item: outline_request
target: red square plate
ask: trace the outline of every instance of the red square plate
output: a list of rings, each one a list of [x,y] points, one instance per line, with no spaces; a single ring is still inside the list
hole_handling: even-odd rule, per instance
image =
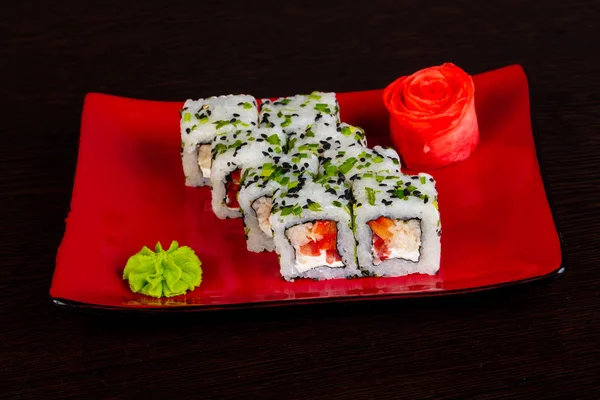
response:
[[[399,278],[370,278],[323,281],[301,280],[291,283],[280,278],[277,258],[274,253],[255,254],[246,250],[241,220],[218,220],[211,211],[209,188],[186,188],[180,160],[179,111],[183,103],[139,100],[89,93],[84,104],[77,169],[65,234],[59,249],[50,293],[56,304],[112,309],[176,309],[195,310],[332,301],[437,295],[485,289],[562,274],[561,245],[538,164],[530,117],[528,83],[520,66],[510,66],[475,76],[476,102],[481,138],[478,148],[467,161],[430,172],[438,182],[440,212],[443,226],[441,268],[436,276],[413,275]],[[155,299],[133,294],[121,276],[126,260],[145,245],[152,249],[158,240],[167,246],[173,240],[193,248],[203,262],[203,281],[200,287],[186,295],[168,299]],[[382,90],[338,94],[342,121],[365,128],[369,145],[389,145],[388,114],[382,99]]]

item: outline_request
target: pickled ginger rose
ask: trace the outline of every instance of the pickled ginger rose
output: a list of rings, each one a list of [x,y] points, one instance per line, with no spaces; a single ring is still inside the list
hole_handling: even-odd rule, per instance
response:
[[[475,149],[479,141],[479,132],[474,99],[474,87],[472,77],[451,62],[423,69],[409,76],[403,76],[391,83],[384,91],[384,102],[390,114],[390,126],[392,139],[401,154],[407,168],[414,170],[425,170],[438,168],[467,159]]]

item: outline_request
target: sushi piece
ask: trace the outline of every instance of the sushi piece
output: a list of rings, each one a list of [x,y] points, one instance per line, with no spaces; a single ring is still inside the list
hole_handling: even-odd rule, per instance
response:
[[[274,251],[273,234],[269,220],[271,213],[273,194],[277,189],[284,188],[289,184],[293,184],[293,178],[305,171],[316,177],[319,167],[319,158],[309,150],[295,148],[288,154],[272,158],[268,161],[256,167],[246,169],[242,177],[238,198],[239,203],[243,216],[248,250],[253,252]]]
[[[362,128],[353,126],[345,123],[341,123],[336,127],[325,126],[322,124],[317,123],[308,126],[306,130],[302,131],[293,132],[289,135],[288,142],[288,147],[301,146],[305,146],[309,147],[318,154],[321,155],[326,151],[332,151],[354,147],[367,147],[367,142],[364,130]]]
[[[181,140],[181,154],[186,186],[198,187],[210,185],[211,157],[211,145],[214,138],[217,134],[238,129],[251,129],[257,126],[258,120],[258,112],[256,99],[249,95],[228,95],[195,100],[187,100],[181,110],[180,128]]]
[[[376,145],[373,149],[356,146],[352,146],[344,149],[328,150],[324,152],[321,161],[320,174],[327,176],[337,176],[341,173],[349,183],[358,174],[368,172],[387,175],[400,175],[400,162],[399,157],[396,151],[390,148],[384,148]]]
[[[352,191],[355,202],[353,206],[354,225],[359,266],[366,275],[379,276],[402,276],[414,273],[434,275],[439,271],[441,248],[441,223],[438,205],[438,196],[434,179],[428,174],[390,176],[368,173],[355,176]]]
[[[315,92],[308,95],[297,95],[289,97],[283,97],[273,101],[266,99],[261,99],[261,108],[259,116],[259,126],[262,127],[276,129],[288,134],[294,132],[305,131],[309,125],[317,123],[334,128],[340,123],[339,114],[339,105],[335,93]]]
[[[211,178],[212,210],[219,219],[234,218],[240,218],[242,215],[237,197],[239,192],[242,175],[245,169],[255,167],[284,156],[283,148],[287,138],[279,131],[267,129],[256,129],[252,130],[243,130],[227,131],[214,137],[212,145],[212,155]]]
[[[309,173],[303,173],[291,180],[285,188],[276,191],[273,198],[273,207],[269,218],[274,235],[275,250],[279,256],[281,276],[286,280],[293,281],[298,278],[310,278],[318,280],[355,277],[360,275],[357,265],[350,207],[351,192],[349,186],[343,178],[321,177],[315,180]]]

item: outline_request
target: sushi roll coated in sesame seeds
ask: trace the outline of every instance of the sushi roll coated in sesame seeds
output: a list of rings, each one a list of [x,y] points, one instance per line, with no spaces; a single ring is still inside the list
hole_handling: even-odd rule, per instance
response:
[[[368,173],[359,175],[360,179],[355,180],[352,188],[354,201],[353,210],[355,236],[357,243],[357,252],[360,269],[368,275],[377,276],[402,276],[414,273],[433,275],[439,270],[441,250],[441,224],[435,180],[428,174],[392,176]]]
[[[291,156],[286,155],[279,157],[275,157],[267,162],[256,167],[246,169],[242,177],[238,199],[243,218],[248,250],[253,252],[274,251],[273,233],[269,219],[271,213],[274,192],[280,189],[286,189],[297,182],[298,175],[306,171],[311,174],[316,174],[318,170],[318,159],[314,158],[312,162],[293,163]]]
[[[219,133],[239,129],[250,129],[258,125],[258,112],[256,99],[249,95],[227,95],[195,100],[187,100],[180,112],[181,154],[186,186],[198,187],[210,185],[211,156],[211,146],[213,138]]]
[[[279,257],[281,274],[284,279],[292,281],[298,278],[309,278],[320,280],[355,277],[360,275],[357,265],[350,207],[351,192],[347,183],[342,179],[332,179],[325,177],[314,179],[309,173],[303,173],[291,180],[285,188],[278,189],[274,194],[270,220],[274,236],[275,249]]]
[[[315,92],[308,95],[297,95],[289,97],[283,97],[273,101],[266,99],[261,99],[261,108],[259,116],[259,126],[280,130],[288,134],[292,132],[304,131],[308,126],[317,122],[335,127],[340,122],[339,117],[339,105],[337,101],[335,93]]]
[[[214,137],[212,147],[211,185],[212,203],[212,209],[216,216],[221,219],[242,217],[238,200],[238,194],[242,175],[245,169],[255,167],[271,161],[275,157],[280,157],[284,155],[283,148],[286,142],[286,138],[280,131],[267,129],[255,129],[253,130],[242,130],[228,131]]]

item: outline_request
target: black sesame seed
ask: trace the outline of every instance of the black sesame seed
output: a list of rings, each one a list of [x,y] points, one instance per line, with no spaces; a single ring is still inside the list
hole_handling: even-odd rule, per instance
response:
[[[409,189],[404,189],[404,196],[409,196],[410,194],[410,193]]]
[[[243,104],[243,102],[240,102],[236,105],[238,106],[242,106]]]
[[[380,183],[379,186],[382,187],[387,187],[387,185],[383,183]]]
[[[361,207],[362,205],[362,203],[357,203],[357,207]]]
[[[269,153],[272,153],[273,151],[273,149],[269,147],[268,150]]]
[[[366,161],[364,157],[360,158],[361,163],[362,162],[365,162]]]
[[[421,195],[421,192],[417,190],[415,190],[414,192],[413,190],[413,195],[417,196]]]
[[[325,191],[328,193],[330,193],[334,195],[337,195],[336,191],[332,188],[330,188]]]
[[[328,123],[324,123],[324,125],[329,126],[331,124]]]
[[[234,118],[235,117],[239,117],[241,115],[237,113],[233,113]]]
[[[317,121],[322,118],[322,114],[320,113],[319,112],[315,118],[315,121]]]
[[[255,140],[258,142],[263,142],[264,140],[265,139],[259,138]]]
[[[191,131],[191,129],[190,128],[186,128],[186,132],[188,135]]]
[[[262,154],[267,157],[269,156],[269,153],[263,151]]]
[[[405,186],[407,186],[407,187],[411,185],[411,182],[407,182],[406,181]]]
[[[252,121],[251,124],[251,125],[256,126],[256,123]]]
[[[226,140],[226,137],[225,136],[221,136],[220,139],[221,140]]]
[[[307,169],[309,167],[309,163],[305,162],[304,165]]]
[[[233,118],[228,122],[233,123],[237,121],[235,120],[237,119]]]
[[[434,181],[433,178],[429,178],[429,181],[432,182]]]
[[[430,198],[426,197],[424,199],[424,204],[427,204],[429,199]]]

